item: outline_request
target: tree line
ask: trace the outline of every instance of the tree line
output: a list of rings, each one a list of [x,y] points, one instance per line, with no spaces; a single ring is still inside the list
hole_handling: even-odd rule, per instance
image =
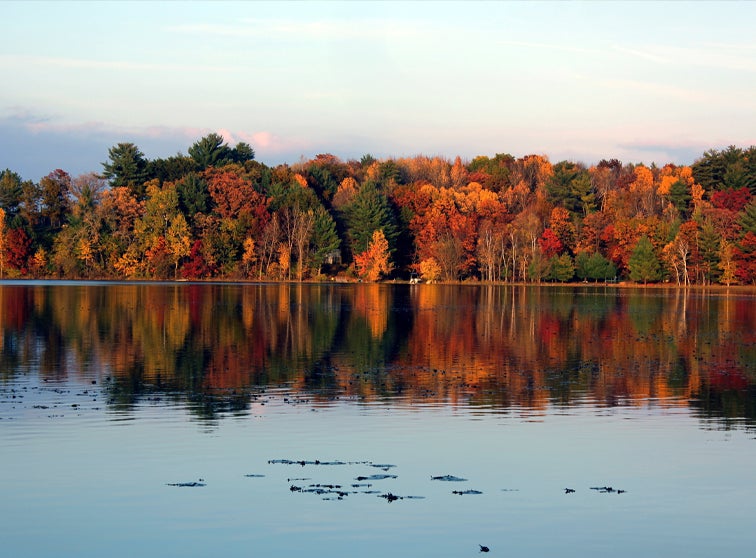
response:
[[[110,148],[101,172],[73,177],[59,168],[34,183],[7,169],[0,174],[0,277],[72,278],[318,280],[337,275],[366,281],[415,277],[427,281],[553,282],[627,280],[640,283],[667,282],[678,284],[756,284],[756,146],[708,150],[692,166],[627,164],[611,158],[590,167],[566,160],[552,164],[545,155],[476,157],[468,161],[423,156],[380,159],[368,155],[346,162],[328,153],[291,165],[268,166],[255,160],[254,150],[244,142],[231,147],[214,132],[196,141],[185,154],[149,160],[134,143],[120,143]]]

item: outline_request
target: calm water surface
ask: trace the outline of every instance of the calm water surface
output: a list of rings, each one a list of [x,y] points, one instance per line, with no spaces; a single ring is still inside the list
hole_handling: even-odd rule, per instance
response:
[[[482,543],[498,556],[748,556],[756,543],[752,520],[756,515],[756,298],[749,292],[468,286],[163,284],[0,282],[0,547],[6,556],[477,556]],[[465,481],[433,480],[450,474]]]

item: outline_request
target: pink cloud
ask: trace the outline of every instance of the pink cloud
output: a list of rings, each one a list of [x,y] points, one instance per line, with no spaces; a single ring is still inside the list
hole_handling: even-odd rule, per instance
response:
[[[296,138],[284,138],[269,131],[258,131],[254,132],[238,131],[233,131],[223,128],[215,132],[223,137],[224,141],[231,145],[235,145],[240,142],[244,142],[250,145],[257,151],[263,152],[267,155],[272,155],[307,149],[309,144],[302,139]]]

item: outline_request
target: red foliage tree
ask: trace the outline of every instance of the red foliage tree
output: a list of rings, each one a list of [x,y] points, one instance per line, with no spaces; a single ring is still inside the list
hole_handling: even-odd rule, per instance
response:
[[[733,249],[733,257],[737,266],[736,275],[741,283],[748,284],[756,284],[756,234],[749,231],[740,242],[735,245]]]
[[[720,209],[726,209],[736,213],[742,210],[752,200],[752,196],[747,186],[739,189],[731,189],[714,192],[711,197],[711,202],[714,207]]]
[[[248,228],[253,234],[257,234],[263,230],[269,219],[267,198],[256,190],[252,182],[243,176],[240,168],[232,166],[227,166],[219,169],[210,168],[205,171],[204,176],[208,184],[208,189],[215,206],[216,211],[223,219],[238,219],[244,221]]]
[[[561,253],[564,247],[562,243],[551,228],[546,228],[541,236],[538,240],[538,243],[544,255],[548,258],[558,255]]]
[[[28,273],[27,264],[31,249],[32,241],[24,230],[19,228],[15,228],[8,231],[6,237],[5,255],[6,263],[9,267],[19,270],[23,274]]]
[[[203,245],[201,240],[196,240],[193,244],[190,252],[189,259],[182,265],[181,272],[182,277],[189,279],[203,278],[212,275],[213,270],[207,263],[203,254]]]

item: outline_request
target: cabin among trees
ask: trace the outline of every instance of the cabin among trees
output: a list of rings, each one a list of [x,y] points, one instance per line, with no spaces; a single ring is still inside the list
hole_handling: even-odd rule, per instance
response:
[[[624,280],[642,283],[756,285],[756,147],[706,151],[692,166],[624,164],[613,158],[589,167],[569,160],[552,163],[544,155],[478,157],[467,161],[422,156],[379,160],[369,155],[347,162],[327,153],[294,165],[267,166],[255,160],[254,150],[244,142],[230,148],[218,134],[210,134],[188,147],[188,154],[150,161],[133,143],[120,143],[109,150],[100,172],[73,177],[59,168],[34,183],[9,169],[0,172],[0,277],[58,278],[316,280],[335,275],[367,281],[416,276],[425,281],[555,282]]]

